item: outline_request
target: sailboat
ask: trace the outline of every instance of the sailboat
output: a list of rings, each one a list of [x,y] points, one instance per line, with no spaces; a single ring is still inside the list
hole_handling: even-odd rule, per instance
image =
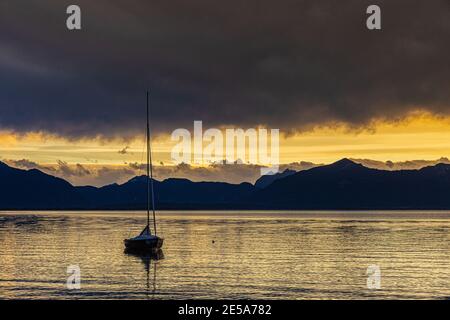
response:
[[[146,120],[147,120],[146,134],[147,152],[147,164],[146,162],[147,171],[147,224],[138,236],[123,240],[127,251],[152,252],[158,252],[161,247],[162,247],[164,239],[157,236],[155,206],[155,202],[153,180],[152,158],[151,147],[151,140],[149,118],[149,94],[147,90],[147,102],[146,106],[147,114]],[[152,234],[150,226],[150,198],[151,200],[151,207],[153,215],[153,230],[154,234]]]

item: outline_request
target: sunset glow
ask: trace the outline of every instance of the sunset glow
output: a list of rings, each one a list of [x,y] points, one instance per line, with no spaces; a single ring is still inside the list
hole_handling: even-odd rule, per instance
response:
[[[282,135],[280,143],[280,163],[286,163],[301,161],[308,161],[316,163],[330,163],[343,157],[366,158],[383,161],[401,161],[419,159],[433,159],[450,156],[450,117],[440,117],[427,113],[416,112],[401,120],[389,122],[385,121],[375,121],[369,126],[358,128],[351,128],[341,123],[330,126],[321,126],[308,131],[286,135]],[[70,139],[42,133],[32,133],[21,135],[3,131],[0,135],[0,146],[2,150],[1,159],[21,160],[25,159],[42,164],[54,164],[58,161],[63,161],[70,164],[97,165],[123,165],[136,162],[141,163],[143,159],[144,142],[141,136],[130,140],[118,139],[107,140],[98,138]],[[162,134],[153,139],[153,153],[157,164],[162,162],[166,165],[173,165],[170,154],[172,148],[176,142],[170,140],[170,134]]]

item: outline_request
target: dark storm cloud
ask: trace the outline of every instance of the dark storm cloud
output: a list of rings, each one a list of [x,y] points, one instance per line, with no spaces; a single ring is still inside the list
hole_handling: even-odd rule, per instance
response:
[[[19,131],[42,130],[71,137],[100,135],[111,136],[128,136],[142,131],[145,102],[145,88],[151,88],[153,124],[157,131],[170,131],[179,127],[191,128],[193,120],[203,120],[206,127],[232,124],[244,127],[261,124],[286,130],[302,128],[331,121],[342,121],[359,126],[377,117],[395,119],[418,107],[440,114],[447,114],[450,109],[450,41],[450,2],[445,0],[420,1],[416,0],[376,1],[382,7],[382,31],[370,31],[365,28],[366,8],[372,1],[357,0],[335,1],[251,0],[247,1],[181,0],[116,0],[76,1],[82,10],[82,31],[68,31],[65,26],[65,9],[72,1],[1,0],[0,5],[0,128]]]

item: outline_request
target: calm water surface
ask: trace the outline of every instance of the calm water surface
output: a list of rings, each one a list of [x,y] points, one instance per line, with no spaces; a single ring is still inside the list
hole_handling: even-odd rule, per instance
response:
[[[125,254],[123,250],[123,239],[139,232],[145,223],[145,212],[0,212],[0,298],[49,299],[173,299],[196,298],[329,299],[450,298],[450,212],[195,212],[163,212],[159,214],[160,233],[166,238],[163,250],[164,259],[156,260]],[[66,289],[67,269],[71,264],[81,267],[81,290]],[[367,290],[367,268],[370,264],[381,267],[381,290]]]

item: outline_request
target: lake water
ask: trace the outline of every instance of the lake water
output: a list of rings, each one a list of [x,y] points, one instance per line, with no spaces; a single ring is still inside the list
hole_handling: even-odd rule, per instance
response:
[[[158,214],[160,233],[165,239],[163,250],[164,258],[159,260],[124,254],[123,239],[140,232],[146,221],[145,212],[0,212],[0,298],[39,299],[180,299],[188,298],[277,299],[384,299],[388,298],[421,299],[450,298],[450,212],[191,212],[163,212]],[[75,264],[81,269],[81,289],[67,289],[67,267]],[[381,271],[380,289],[367,289],[367,270],[372,264]]]

